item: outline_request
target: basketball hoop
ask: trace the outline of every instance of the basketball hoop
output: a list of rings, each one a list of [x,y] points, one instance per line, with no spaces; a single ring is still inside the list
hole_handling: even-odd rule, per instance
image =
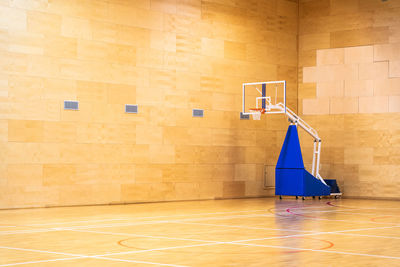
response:
[[[264,114],[265,113],[265,109],[261,108],[250,108],[251,113],[253,120],[260,120],[261,118],[261,114]]]

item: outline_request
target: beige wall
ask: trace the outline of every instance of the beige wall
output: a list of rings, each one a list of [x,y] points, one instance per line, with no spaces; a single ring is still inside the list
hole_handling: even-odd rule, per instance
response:
[[[238,120],[241,103],[241,82],[282,79],[288,80],[288,101],[291,108],[298,111],[321,135],[323,142],[321,175],[325,178],[337,179],[346,196],[398,198],[400,166],[399,66],[400,24],[400,0],[302,0],[298,1],[282,0],[227,1],[213,0],[118,0],[68,1],[0,0],[0,208],[116,203],[260,196],[274,193],[263,189],[264,164],[275,165],[287,125],[286,120],[278,116],[263,118],[261,122]],[[303,155],[307,166],[311,163],[312,140],[301,132]],[[80,111],[63,111],[63,100],[80,100]],[[124,114],[123,107],[126,103],[139,105],[139,115]],[[201,119],[191,117],[191,108],[205,109],[205,117]]]
[[[300,0],[299,7],[299,84],[298,96],[299,110],[305,114],[304,118],[319,131],[323,140],[322,163],[322,177],[338,179],[346,196],[400,198],[400,185],[398,178],[400,171],[400,75],[399,71],[400,49],[400,0],[383,1],[377,0],[314,0],[310,1]],[[309,144],[304,141],[303,150],[307,146],[311,148]],[[306,161],[310,163],[310,156]]]
[[[263,164],[275,164],[286,127],[285,119],[275,117],[259,122],[239,120],[241,82],[282,79],[288,80],[288,99],[296,109],[297,93],[297,1],[281,0],[228,1],[172,0],[101,0],[79,1],[62,0],[48,1],[22,0],[12,1],[0,0],[0,208],[137,202],[230,197],[261,196],[272,192],[263,190]],[[62,109],[63,100],[80,100],[80,111],[66,111]],[[139,115],[124,114],[124,106],[126,104],[139,104]],[[191,108],[205,109],[205,118],[191,118]]]

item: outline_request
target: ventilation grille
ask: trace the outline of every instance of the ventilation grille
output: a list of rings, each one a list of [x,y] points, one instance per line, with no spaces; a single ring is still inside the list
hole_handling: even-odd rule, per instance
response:
[[[77,101],[71,101],[68,100],[64,101],[64,109],[67,110],[79,110],[79,102]]]
[[[134,114],[138,113],[138,105],[136,105],[126,104],[125,107],[125,112],[128,113],[134,113]]]
[[[248,114],[243,114],[241,111],[240,114],[240,119],[243,120],[249,120],[250,119],[250,115]]]
[[[204,115],[204,110],[200,109],[193,109],[192,114],[193,117],[203,117]]]

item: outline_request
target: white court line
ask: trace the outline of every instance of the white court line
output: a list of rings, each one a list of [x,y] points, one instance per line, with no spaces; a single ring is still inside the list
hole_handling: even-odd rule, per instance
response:
[[[154,224],[165,223],[171,223],[179,221],[194,221],[215,220],[223,220],[241,218],[263,217],[276,217],[271,214],[253,214],[249,215],[237,215],[231,216],[213,217],[191,218],[184,219],[178,220],[172,220],[152,221],[148,221],[129,223],[114,224],[98,225],[81,226],[69,227],[69,229],[83,229],[98,228],[119,227],[129,226],[140,225]]]
[[[322,218],[307,216],[303,216],[301,215],[306,215],[310,213],[319,213],[340,212],[345,212],[345,210],[328,210],[306,211],[302,211],[303,207],[292,207],[290,208],[284,208],[284,210],[282,210],[274,209],[275,214],[282,217],[290,217],[297,216],[302,217],[305,219],[319,221],[317,220],[330,221],[338,221],[351,223],[358,224],[364,224],[366,223],[371,224],[375,224],[392,225],[397,223],[382,222],[368,221],[358,221],[344,220],[334,219]],[[288,212],[287,213],[287,209],[292,210],[296,210],[296,211],[292,213]],[[358,209],[346,209],[349,210],[360,210]]]
[[[187,238],[179,238],[164,236],[155,236],[138,234],[128,233],[119,233],[111,232],[97,231],[85,230],[67,229],[63,229],[66,230],[77,232],[89,233],[104,234],[112,235],[125,236],[127,237],[128,236],[140,237],[156,239],[178,240],[184,241],[201,242],[205,243],[206,242],[220,242],[218,241],[202,240]]]
[[[364,223],[371,224],[378,224],[389,225],[398,224],[396,223],[387,223],[383,222],[365,221],[357,221],[347,220],[335,219],[331,219],[315,217],[307,216],[308,215],[302,216],[304,214],[300,211],[301,212],[295,211],[298,213],[292,212],[288,212],[289,215],[291,215],[291,217],[296,216],[300,218],[302,218],[306,220],[323,221],[337,221],[350,223],[357,224],[366,224]],[[287,208],[290,210],[292,210],[292,208]],[[307,214],[309,213],[304,213]]]
[[[257,244],[253,244],[241,243],[241,244],[246,246],[261,247],[272,248],[285,249],[303,251],[308,251],[326,253],[338,254],[349,255],[360,256],[373,257],[382,258],[395,259],[400,260],[400,257],[389,256],[372,254],[356,253],[350,252],[346,252],[330,250],[309,249],[304,248],[300,248],[283,246],[263,245]]]
[[[111,219],[93,220],[87,220],[77,221],[61,222],[43,223],[35,224],[19,225],[20,226],[38,226],[51,225],[68,224],[80,223],[89,222],[99,222],[114,221],[123,220],[127,220],[129,219],[124,219],[120,218],[118,219]]]
[[[135,254],[149,252],[158,251],[162,251],[174,249],[187,248],[195,247],[210,246],[215,245],[222,244],[224,243],[217,242],[214,242],[210,243],[196,244],[190,245],[186,245],[170,247],[159,248],[149,249],[142,250],[130,251],[115,253],[109,253],[102,255],[95,255],[96,257],[111,256],[120,255]]]
[[[244,210],[240,211],[222,212],[202,213],[186,214],[168,215],[152,216],[144,217],[140,217],[140,219],[145,219],[164,218],[179,217],[183,217],[188,216],[186,217],[201,215],[206,215],[227,214],[241,213],[256,212],[264,212],[267,210],[263,209],[259,209],[261,210]],[[89,220],[87,221],[78,221],[60,222],[52,223],[34,224],[20,225],[14,226],[12,227],[25,226],[40,226],[44,225],[61,224],[79,223],[82,222],[89,222]],[[125,218],[114,219],[96,220],[93,221],[103,221],[124,220],[128,220],[137,219],[137,217],[129,217]]]
[[[279,239],[295,237],[310,236],[314,235],[335,234],[351,235],[360,236],[366,236],[368,235],[352,234],[347,234],[345,233],[356,231],[363,231],[383,229],[393,228],[400,227],[400,226],[376,227],[372,228],[356,229],[351,229],[335,231],[323,232],[317,232],[298,234],[293,235],[275,236],[263,238],[245,239],[247,240],[229,241],[234,243],[238,242],[242,242],[255,241],[273,239]],[[67,229],[66,230],[81,232],[88,232],[92,233],[103,234],[123,236],[131,236],[148,238],[157,239],[162,239],[175,240],[188,241],[208,243],[212,242],[213,243],[218,243],[223,244],[227,241],[204,240],[188,238],[180,238],[164,236],[157,236],[147,235],[128,233],[117,233],[113,232],[95,231]],[[391,237],[377,236],[375,237],[389,238]],[[396,237],[392,239],[400,239]],[[298,232],[304,232],[303,230]],[[368,237],[373,237],[372,235]]]
[[[344,230],[327,232],[320,232],[304,230],[300,230],[280,229],[272,228],[252,227],[232,225],[211,224],[205,223],[194,223],[180,222],[176,222],[179,224],[203,225],[210,226],[228,227],[233,228],[253,229],[256,230],[266,230],[287,231],[300,232],[309,233],[303,235],[315,235],[324,234],[341,233],[346,232],[361,231],[374,230],[387,229],[400,227],[400,225],[380,227],[369,228],[353,229]],[[238,241],[233,241],[236,242]]]
[[[48,232],[59,231],[58,228],[48,228],[46,229],[42,229],[28,230],[24,230],[6,231],[0,231],[0,235],[18,234],[24,234],[35,233]]]
[[[371,235],[358,234],[350,233],[352,234],[346,233],[338,233],[336,234],[345,235],[353,236],[368,237],[378,238],[395,239],[400,239],[400,237],[387,236]]]
[[[13,266],[20,265],[33,264],[49,262],[59,261],[72,260],[77,259],[84,258],[86,257],[75,257],[71,258],[67,258],[51,259],[46,260],[30,261],[14,263],[2,264],[0,264],[0,266]]]
[[[195,247],[208,246],[222,244],[229,244],[250,246],[265,247],[274,248],[295,250],[302,251],[309,251],[325,253],[332,253],[348,255],[366,256],[371,257],[385,258],[396,259],[400,259],[399,257],[369,254],[355,253],[350,252],[332,251],[324,250],[310,249],[298,248],[294,247],[274,246],[253,244],[241,243],[239,242],[247,242],[251,240],[238,240],[236,241],[226,242],[222,242],[214,241],[211,243],[207,243],[191,245],[179,246],[160,248],[141,250],[123,252],[113,253],[109,253],[101,255],[95,255],[91,256],[74,254],[66,253],[45,251],[39,250],[28,249],[24,249],[5,247],[0,247],[1,248],[21,250],[36,252],[49,253],[54,254],[58,254],[70,256],[86,258],[96,258],[110,260],[118,261],[121,259],[107,258],[105,257],[107,256],[124,255],[141,253],[155,251],[160,251],[173,249]],[[352,231],[356,231],[376,229],[391,228],[400,227],[400,226],[390,226],[386,227],[381,227],[361,229],[354,229],[339,231],[341,232]],[[129,261],[135,263],[143,263],[156,265],[160,265],[159,263],[145,262]],[[323,234],[323,231],[318,233],[312,233],[315,234]],[[168,266],[178,266],[176,265],[170,265],[162,264]],[[269,239],[272,237],[264,238],[265,239]],[[303,234],[306,235],[313,235],[311,234]],[[261,238],[256,240],[262,240]],[[255,241],[255,239],[252,240]]]
[[[369,207],[367,208],[363,207],[359,207],[345,206],[335,205],[330,201],[325,204],[332,206],[330,207],[343,208],[355,209],[362,210],[387,210],[400,209],[400,208],[396,208],[392,207],[391,208],[379,207]]]
[[[343,211],[337,211],[340,213],[350,213],[351,215],[354,214],[358,215],[371,216],[381,216],[400,217],[400,215],[389,214],[385,214],[369,213],[357,213],[349,211],[341,210]]]
[[[216,217],[194,218],[183,219],[179,220],[173,220],[153,221],[149,221],[130,223],[112,224],[100,225],[78,226],[73,227],[69,227],[69,229],[82,229],[99,228],[120,227],[150,224],[167,223],[184,222],[189,221],[193,221],[216,220],[223,220],[240,218],[263,217],[275,217],[276,214],[271,214],[262,214],[240,215],[228,216]],[[339,220],[319,218],[310,217],[310,219],[318,220],[335,221],[339,221],[351,223],[356,224],[362,224],[366,223],[391,225],[394,223],[383,223],[368,221],[362,221],[356,222],[358,221],[344,220]],[[283,216],[286,217],[293,217],[288,213],[289,216]],[[312,211],[315,212],[321,212],[320,210],[318,211]]]
[[[12,247],[0,246],[0,248],[5,249],[24,251],[43,253],[52,254],[63,255],[72,256],[74,257],[68,258],[53,259],[38,261],[22,262],[16,263],[4,264],[0,265],[1,266],[11,266],[27,264],[32,263],[36,263],[54,261],[72,260],[77,259],[91,258],[107,260],[114,261],[118,261],[135,263],[139,263],[153,265],[169,266],[176,267],[185,267],[181,265],[180,265],[151,262],[146,261],[126,260],[123,259],[104,257],[108,255],[92,255],[94,256],[87,255],[73,254],[69,253],[57,252],[41,250],[32,249],[18,248]]]
[[[190,218],[178,220],[172,220],[150,221],[142,221],[130,223],[101,224],[97,225],[90,225],[76,226],[70,227],[67,229],[84,229],[99,228],[122,227],[138,225],[156,224],[163,223],[172,223],[192,221],[217,220],[223,220],[240,218],[261,217],[275,217],[277,214],[251,214],[249,215],[237,215],[229,216],[194,218]],[[14,231],[0,231],[0,235],[19,234],[34,233],[43,232],[58,231],[63,229],[61,228],[48,228],[46,229],[18,230]],[[366,223],[371,224],[379,224],[392,225],[396,223],[383,223],[368,221],[363,222],[347,220],[339,220],[319,218],[310,217],[308,218],[317,221],[337,221],[346,222],[354,224],[362,224]],[[284,217],[294,217],[292,216],[281,216]],[[322,212],[320,210],[313,212]],[[256,210],[259,211],[266,211],[264,210]]]
[[[129,223],[101,224],[97,225],[75,226],[70,227],[67,229],[83,229],[100,228],[121,227],[141,225],[157,224],[168,223],[173,223],[183,221],[193,221],[216,220],[222,220],[240,218],[263,217],[276,217],[271,214],[253,214],[251,215],[240,215],[232,216],[212,217],[192,218],[177,220],[173,220],[151,221],[145,221]],[[0,235],[19,234],[31,233],[42,232],[59,231],[64,229],[61,227],[55,227],[53,228],[35,229],[31,230],[27,230],[5,231],[0,231]]]
[[[268,237],[266,238],[250,239],[246,240],[228,241],[217,241],[197,240],[199,241],[206,242],[203,244],[198,244],[185,246],[181,246],[161,248],[150,249],[142,250],[130,251],[115,253],[110,253],[102,255],[96,255],[97,257],[104,256],[125,255],[130,254],[134,254],[146,252],[167,250],[180,248],[184,248],[204,246],[218,245],[229,244],[251,246],[264,246],[264,245],[251,244],[245,243],[241,243],[239,242],[257,241],[269,239],[279,238],[281,237]],[[329,253],[333,253],[353,255],[375,257],[380,257],[387,258],[400,259],[400,257],[385,256],[379,255],[369,254],[353,253],[349,252],[333,251],[329,251]],[[278,248],[306,251],[325,252],[325,250],[309,249],[275,246],[268,246],[266,244],[265,247]],[[324,234],[331,233],[336,233],[334,232],[319,232],[317,233],[303,234],[288,236],[284,238],[291,237],[303,236]],[[343,232],[356,231],[376,229],[377,228],[367,228],[363,229],[353,229],[338,231],[336,232]],[[400,227],[400,226],[389,226],[387,227],[376,227],[380,229],[385,228],[391,228]],[[153,238],[158,238],[160,237],[150,236]],[[205,243],[210,241],[211,243]]]
[[[174,223],[180,221],[190,221],[213,220],[221,220],[237,218],[262,217],[273,217],[277,214],[253,214],[251,215],[240,215],[228,216],[216,217],[196,218],[192,218],[177,220],[148,221],[128,223],[105,224],[93,225],[74,226],[69,228],[79,229],[102,228],[115,227],[119,227],[139,225],[149,224],[166,223]],[[33,233],[44,232],[57,231],[61,229],[57,228],[47,228],[45,229],[16,230],[14,231],[0,231],[0,235],[18,234]],[[315,220],[340,221],[352,223],[357,224],[369,223],[380,224],[395,224],[393,223],[382,223],[369,221],[363,222],[352,221],[346,220],[338,220],[319,218],[309,218]],[[198,215],[226,214],[254,212],[267,211],[265,210],[247,210],[249,211],[226,212],[208,213],[204,213]],[[161,216],[156,216],[152,217],[141,217],[141,219],[148,218],[156,218]],[[311,212],[329,212],[332,210],[324,211],[319,210]],[[320,207],[309,207],[309,209],[322,208]],[[176,216],[191,216],[189,215],[173,215]],[[288,214],[288,216],[281,216],[284,217],[293,217]],[[293,209],[299,209],[303,207],[299,207],[297,208],[290,208]]]
[[[92,258],[98,259],[102,259],[114,261],[128,262],[131,263],[139,263],[153,265],[165,266],[178,267],[188,267],[183,265],[168,264],[152,262],[145,261],[131,260],[122,259],[114,258],[105,257],[99,256],[97,256]]]

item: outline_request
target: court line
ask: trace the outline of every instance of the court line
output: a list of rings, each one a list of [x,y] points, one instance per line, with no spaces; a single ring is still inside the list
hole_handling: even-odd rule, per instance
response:
[[[256,244],[252,244],[242,243],[242,245],[251,246],[262,247],[273,248],[286,249],[295,250],[308,251],[326,253],[338,254],[349,255],[359,256],[374,257],[382,258],[395,259],[400,260],[400,257],[381,255],[371,254],[359,253],[347,252],[331,250],[308,249],[304,248],[300,248],[283,246],[264,245]]]
[[[253,214],[249,215],[239,215],[231,216],[213,217],[191,218],[184,219],[178,220],[172,220],[152,221],[148,221],[129,223],[114,224],[98,225],[80,226],[70,227],[70,229],[83,229],[98,228],[119,227],[128,226],[141,225],[150,224],[167,223],[179,221],[194,221],[215,220],[221,220],[232,219],[241,218],[262,217],[275,217],[270,214]]]
[[[400,209],[400,208],[393,208],[377,207],[370,208],[360,207],[350,207],[339,205],[332,204],[332,202],[330,201],[326,203],[327,205],[335,207],[344,208],[352,209],[367,210],[385,210]]]
[[[342,235],[357,236],[369,237],[378,238],[394,239],[400,239],[400,237],[388,236],[371,235],[357,234],[340,233],[339,233],[336,233]]]
[[[277,237],[269,237],[267,238],[247,240],[227,241],[209,241],[203,240],[203,242],[213,242],[211,243],[198,244],[185,246],[180,246],[161,248],[143,250],[129,251],[116,253],[112,253],[101,255],[95,255],[98,256],[106,256],[123,255],[141,253],[146,252],[167,250],[181,248],[205,246],[224,244],[229,244],[251,246],[262,246],[274,248],[288,249],[293,250],[306,251],[323,252],[327,252],[327,250],[309,249],[291,247],[275,246],[262,245],[254,244],[242,243],[240,242],[257,241],[275,238]],[[333,253],[349,255],[367,256],[372,257],[387,258],[396,259],[400,259],[400,257],[395,257],[391,256],[368,254],[356,253],[336,251],[329,251],[329,253]],[[314,235],[319,234],[324,234],[324,232],[318,232],[318,233],[299,235],[294,235],[290,237]],[[389,228],[400,227],[400,225],[398,226],[378,227],[381,228]],[[343,230],[339,232],[354,231],[356,229],[350,229],[348,230]],[[363,230],[371,230],[371,228],[364,229],[357,229],[358,231]],[[330,233],[335,233],[334,231]]]
[[[138,225],[150,224],[165,223],[170,223],[188,221],[193,221],[216,220],[221,220],[241,218],[260,217],[275,217],[271,214],[253,214],[249,215],[243,215],[227,216],[217,217],[195,218],[190,218],[178,220],[174,220],[152,221],[147,221],[131,223],[112,224],[100,225],[77,226],[73,227],[69,227],[69,229],[84,229],[97,228],[120,227]],[[346,220],[339,220],[341,221],[358,224],[369,223],[374,223],[369,221],[361,222]],[[323,220],[327,220],[336,221],[338,220],[326,219],[320,219]],[[386,223],[375,223],[377,224],[388,224]],[[316,212],[322,212],[320,211],[313,211]]]
[[[139,225],[151,224],[166,223],[172,223],[186,221],[191,221],[214,220],[222,220],[239,218],[260,217],[275,217],[271,214],[251,214],[249,215],[245,215],[223,216],[217,217],[195,218],[190,218],[178,220],[172,220],[150,221],[143,221],[128,223],[105,224],[93,225],[74,226],[68,228],[81,229],[99,228],[118,227],[130,226]],[[44,232],[58,231],[63,228],[46,228],[44,229],[32,229],[26,230],[4,231],[0,231],[0,235],[17,234],[33,233]],[[394,224],[392,223],[385,223],[371,222],[369,221],[365,222],[361,222],[345,220],[339,220],[342,221],[357,224],[367,223],[384,224]],[[248,211],[228,212],[226,213],[218,212],[218,214],[226,214],[248,212],[252,212],[267,211],[265,210],[252,210]],[[317,220],[324,220],[339,221],[337,220],[319,218],[314,218]],[[210,215],[216,213],[202,213],[202,215]],[[191,216],[189,215],[174,215],[177,216]],[[312,208],[322,208],[320,207],[309,207]],[[316,211],[311,212],[321,212],[321,210]],[[152,218],[160,217],[156,216]],[[141,217],[142,219],[147,217]],[[302,207],[296,207],[299,208],[304,208]],[[283,217],[288,217],[287,215]],[[146,218],[151,218],[150,216]],[[327,212],[331,210],[325,211]]]
[[[168,223],[174,223],[191,221],[214,220],[223,220],[239,218],[260,217],[275,217],[270,214],[251,214],[249,215],[245,215],[223,216],[217,217],[195,218],[190,218],[178,220],[173,220],[151,221],[142,221],[131,223],[124,223],[92,225],[76,226],[70,227],[67,229],[82,229],[99,228],[120,227],[149,224]],[[16,234],[20,234],[35,233],[56,231],[63,230],[63,228],[46,228],[44,229],[17,230],[13,231],[0,231],[0,235]],[[385,223],[371,222],[369,221],[365,222],[361,222],[345,220],[336,220],[320,218],[312,218],[315,220],[340,221],[356,224],[368,223],[381,224],[396,224],[394,223]],[[288,229],[280,229],[278,230],[291,231]],[[320,210],[313,212],[322,212]],[[266,211],[264,210],[256,210],[259,211]],[[250,210],[245,212],[251,212]]]
[[[216,220],[222,220],[239,218],[262,217],[275,217],[270,214],[254,214],[250,215],[242,215],[230,216],[214,217],[190,218],[178,220],[172,220],[150,221],[142,221],[130,223],[102,224],[97,225],[75,226],[70,227],[67,229],[82,229],[101,228],[120,227],[140,225],[171,223],[183,221],[193,221]],[[0,231],[0,235],[16,234],[20,234],[42,232],[46,232],[63,230],[63,227],[53,227],[55,228],[33,229],[27,230],[5,231]]]
[[[303,234],[290,235],[282,236],[277,236],[261,238],[249,239],[233,241],[226,241],[204,240],[196,239],[180,238],[161,236],[144,235],[140,234],[124,233],[107,232],[99,231],[92,231],[74,230],[70,230],[73,231],[84,232],[88,232],[102,234],[116,235],[123,236],[132,236],[150,238],[157,239],[161,239],[189,241],[197,242],[210,243],[210,242],[218,244],[235,243],[254,241],[268,240],[273,239],[280,239],[298,237],[302,237],[315,235],[332,234],[340,234],[349,232],[354,231],[361,231],[381,229],[384,228],[384,229],[391,228],[400,227],[400,226],[380,227],[371,228],[357,229],[351,229],[336,231],[322,232],[318,232]]]
[[[87,222],[99,222],[112,221],[123,220],[127,220],[129,219],[124,219],[121,218],[117,219],[112,219],[94,220],[85,220],[79,221],[61,222],[43,223],[38,224],[34,224],[18,225],[19,226],[38,226],[51,225],[68,224],[80,223]]]
[[[338,231],[322,232],[311,231],[301,230],[295,230],[281,229],[265,228],[251,227],[232,225],[226,225],[214,224],[194,223],[187,223],[179,222],[179,224],[189,224],[198,225],[217,226],[224,227],[239,228],[261,230],[271,230],[284,231],[305,232],[304,236],[312,235],[329,234],[344,233],[356,231],[363,231],[374,230],[387,229],[400,227],[400,225],[393,226],[379,227],[370,228],[352,229],[342,230]],[[298,235],[292,235],[295,236],[300,236]]]
[[[359,221],[343,220],[335,219],[319,218],[319,217],[303,215],[302,213],[296,213],[290,210],[294,209],[292,208],[287,208],[286,211],[287,212],[293,215],[298,216],[304,217],[304,218],[312,220],[317,220],[332,221],[336,221],[353,223],[358,224],[370,223],[379,224],[384,224],[389,225],[398,224],[396,223],[387,223],[371,221]]]
[[[68,253],[56,252],[43,251],[30,249],[25,249],[5,247],[0,247],[0,248],[4,248],[37,252],[47,253],[58,254],[77,257],[88,258],[102,258],[108,260],[113,260],[117,261],[120,259],[112,258],[105,257],[107,256],[111,256],[131,254],[141,253],[155,251],[160,251],[181,248],[185,248],[194,247],[215,245],[222,244],[230,244],[250,246],[257,246],[275,248],[295,250],[302,251],[309,251],[331,253],[350,255],[364,256],[384,258],[399,259],[399,257],[388,256],[382,255],[366,254],[346,252],[336,251],[319,250],[315,249],[309,249],[290,247],[279,246],[261,245],[256,244],[240,243],[251,241],[249,240],[236,240],[238,241],[223,242],[215,241],[211,243],[207,243],[190,245],[169,247],[162,248],[158,248],[143,250],[130,251],[114,253],[110,253],[99,255],[88,256]],[[367,228],[365,229],[352,229],[340,231],[341,232],[352,231],[371,230],[371,228]],[[400,227],[400,226],[390,226],[386,227],[375,227],[379,229]],[[316,233],[304,234],[302,236],[309,235],[324,234],[324,232],[320,232]],[[145,262],[151,264],[156,264],[158,263]],[[256,240],[264,240],[268,238],[258,239]],[[137,263],[146,263],[144,262],[136,262]],[[177,266],[175,265],[167,265],[170,266]],[[252,241],[256,241],[254,238]],[[207,242],[206,240],[202,242]],[[271,237],[268,237],[269,240]]]
[[[6,231],[0,231],[0,235],[20,234],[38,233],[44,232],[48,232],[59,231],[58,228],[46,228],[44,229],[37,229],[31,230],[33,229],[28,230],[24,230]]]
[[[0,266],[13,266],[20,265],[33,264],[49,262],[58,261],[70,260],[83,258],[85,257],[74,257],[72,258],[68,258],[50,259],[46,260],[30,261],[14,263],[2,264],[0,264]]]
[[[190,241],[194,242],[211,243],[222,244],[226,244],[227,241],[204,240],[199,239],[185,238],[174,237],[160,236],[145,235],[128,233],[103,232],[101,231],[90,231],[76,230],[72,230],[70,231],[85,232],[96,233],[101,234],[105,234],[123,236],[128,236],[141,237],[155,239],[166,239],[171,240]],[[294,235],[278,236],[274,236],[262,238],[251,239],[232,241],[228,241],[234,243],[238,242],[255,241],[273,239],[280,239],[296,237],[301,237],[311,235],[318,235],[321,233],[317,232],[319,233],[301,234]]]
[[[12,247],[0,246],[0,248],[5,249],[16,250],[34,252],[40,253],[55,254],[59,255],[74,256],[70,258],[50,259],[48,260],[38,261],[32,262],[34,263],[46,262],[53,261],[72,260],[77,259],[83,259],[88,258],[101,259],[113,261],[118,261],[136,263],[140,263],[152,265],[170,266],[173,267],[184,267],[186,266],[171,264],[158,263],[154,262],[144,261],[129,260],[114,258],[104,257],[108,255],[86,255],[67,253],[50,251],[42,250],[31,249],[19,248]],[[12,266],[19,265],[28,264],[28,262],[20,262],[20,263],[1,264],[0,266]]]
[[[222,212],[202,213],[187,214],[167,215],[154,216],[142,217],[138,217],[141,219],[146,219],[163,218],[168,217],[166,218],[174,217],[178,217],[204,215],[228,214],[241,213],[266,211],[265,209],[262,209],[258,210],[244,210],[240,211]],[[36,224],[32,224],[14,225],[11,227],[28,226],[40,226],[44,225],[61,224],[79,223],[82,222],[89,222],[90,220],[86,221],[78,221],[60,222],[50,223]],[[93,221],[103,221],[124,220],[128,220],[137,219],[137,217],[129,217],[125,218],[114,219],[96,220]]]
[[[139,237],[156,239],[160,239],[177,240],[185,241],[200,242],[204,243],[207,242],[220,242],[218,241],[206,240],[202,240],[187,238],[182,238],[176,237],[178,238],[173,237],[163,236],[155,236],[138,234],[130,233],[124,233],[108,232],[100,231],[84,230],[68,229],[64,229],[67,230],[77,232],[89,233],[104,234],[113,235],[124,236]]]
[[[386,216],[386,214],[369,213],[359,213],[348,211],[343,210],[341,211],[336,211],[339,213],[343,213],[347,215],[348,214],[352,215],[354,214],[358,215],[371,216]],[[395,215],[389,214],[391,215],[387,215],[387,216],[400,217],[400,215]]]
[[[375,217],[374,218],[370,218],[371,221],[376,222],[376,219],[388,218],[389,217],[390,218],[394,216],[390,215],[384,215],[382,216],[383,215]]]
[[[180,265],[171,264],[159,263],[146,261],[130,260],[116,258],[112,258],[100,256],[97,256],[92,258],[98,259],[102,259],[114,261],[128,262],[131,263],[139,263],[153,265],[165,266],[178,267],[186,267],[188,266]]]

